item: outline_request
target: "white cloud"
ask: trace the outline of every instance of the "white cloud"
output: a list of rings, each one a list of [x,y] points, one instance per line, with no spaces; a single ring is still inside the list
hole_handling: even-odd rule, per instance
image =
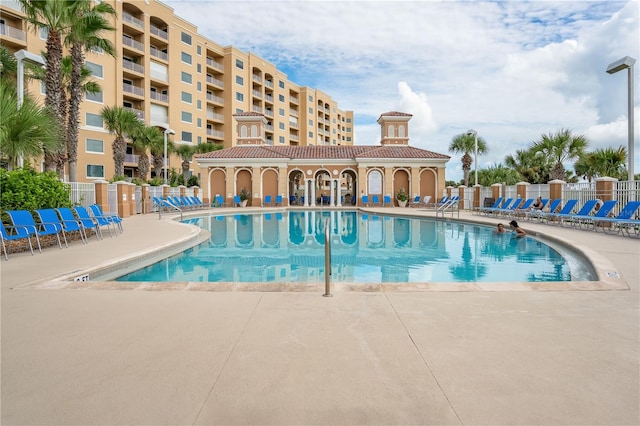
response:
[[[611,1],[381,1],[320,2],[316,1],[186,1],[166,0],[176,14],[197,25],[200,32],[221,45],[231,45],[265,58],[283,70],[290,70],[290,78],[298,84],[319,88],[338,102],[341,108],[354,110],[356,144],[378,143],[380,131],[375,119],[382,113],[396,109],[413,115],[409,131],[412,145],[446,154],[449,143],[454,136],[471,128],[476,129],[489,145],[490,153],[478,159],[480,167],[503,161],[504,156],[526,147],[542,134],[564,128],[585,134],[591,141],[591,148],[626,145],[626,79],[623,72],[610,76],[604,72],[607,64],[625,55],[640,59],[639,0]],[[446,178],[457,180],[462,176],[458,157],[451,157]]]

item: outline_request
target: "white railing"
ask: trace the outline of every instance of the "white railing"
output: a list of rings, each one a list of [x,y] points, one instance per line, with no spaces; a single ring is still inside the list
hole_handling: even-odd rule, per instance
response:
[[[140,51],[144,51],[144,44],[133,39],[129,37],[123,35],[122,40],[124,45],[128,46]]]
[[[12,27],[5,24],[0,24],[0,35],[8,36],[9,37],[22,41],[26,41],[26,32],[21,30],[17,28]]]
[[[168,102],[168,95],[155,91],[151,91],[150,94],[150,98],[156,100],[164,102]]]
[[[134,86],[131,84],[127,83],[123,83],[123,91],[128,93],[132,93],[136,95],[143,96],[144,96],[144,89],[140,87]]]
[[[95,185],[92,183],[68,182],[68,186],[69,184],[71,189],[70,197],[70,201],[75,205],[80,205],[88,208],[90,205],[95,203]]]
[[[168,32],[152,25],[150,25],[150,33],[155,35],[165,40],[168,40]]]
[[[151,46],[150,49],[150,54],[155,57],[165,60],[165,61],[168,60],[168,54],[165,52],[160,50],[153,46]]]
[[[123,21],[124,21],[140,28],[144,28],[144,22],[141,20],[127,13],[123,13],[122,16]]]

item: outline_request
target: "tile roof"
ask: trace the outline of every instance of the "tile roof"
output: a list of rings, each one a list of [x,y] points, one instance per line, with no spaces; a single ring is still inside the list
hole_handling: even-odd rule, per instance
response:
[[[409,159],[413,158],[432,159],[449,159],[449,156],[418,148],[406,146],[355,145],[351,146],[237,146],[202,154],[195,154],[195,158],[246,158],[299,159],[345,159],[368,158],[395,158]]]
[[[408,117],[412,117],[412,114],[404,113],[396,111],[392,111],[390,112],[382,113],[380,116],[380,117],[385,116],[397,116]]]

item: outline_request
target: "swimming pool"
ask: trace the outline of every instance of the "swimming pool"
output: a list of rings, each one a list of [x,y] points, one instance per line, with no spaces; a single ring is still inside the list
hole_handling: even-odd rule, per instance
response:
[[[469,223],[436,220],[429,218],[417,218],[367,214],[356,211],[325,211],[314,210],[248,214],[204,216],[187,220],[209,231],[211,235],[208,241],[174,256],[120,277],[116,281],[151,282],[256,283],[285,282],[320,283],[324,281],[324,235],[326,219],[330,219],[331,263],[331,278],[333,282],[360,283],[501,282],[593,281],[597,279],[590,266],[572,252],[532,237],[516,238],[511,234],[496,234],[492,227]]]

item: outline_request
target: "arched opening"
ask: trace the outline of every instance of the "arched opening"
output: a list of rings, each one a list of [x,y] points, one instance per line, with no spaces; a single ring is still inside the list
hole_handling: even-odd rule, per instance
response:
[[[305,181],[303,172],[299,170],[294,170],[289,173],[288,187],[289,205],[300,205],[304,204]]]

